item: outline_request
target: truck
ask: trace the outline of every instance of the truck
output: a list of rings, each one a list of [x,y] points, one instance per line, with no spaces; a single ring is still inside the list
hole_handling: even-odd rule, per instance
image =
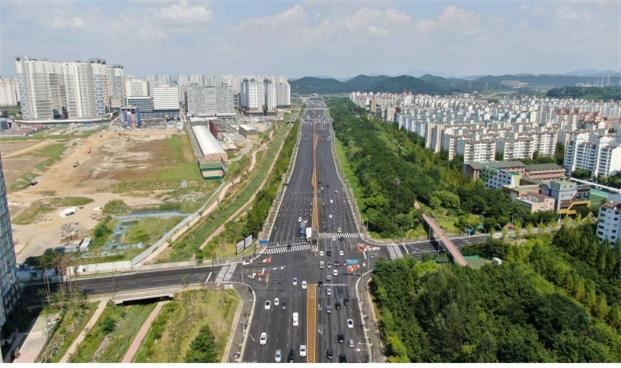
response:
[[[312,237],[312,229],[311,227],[307,227],[305,232],[306,236],[306,240],[308,241],[311,241]]]
[[[294,312],[292,316],[292,323],[294,327],[297,327],[299,324],[299,314],[296,312]]]

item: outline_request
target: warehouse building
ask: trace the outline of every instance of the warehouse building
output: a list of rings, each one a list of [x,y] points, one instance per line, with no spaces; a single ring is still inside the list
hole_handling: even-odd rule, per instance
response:
[[[200,154],[198,159],[199,165],[203,178],[211,180],[220,179],[224,176],[225,166],[225,162],[227,158],[226,152],[220,143],[210,131],[208,127],[203,125],[196,125],[191,128],[195,140]]]

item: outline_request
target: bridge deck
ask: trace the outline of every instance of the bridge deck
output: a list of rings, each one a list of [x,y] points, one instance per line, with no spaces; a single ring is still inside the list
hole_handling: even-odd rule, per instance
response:
[[[467,262],[461,253],[458,247],[446,236],[444,232],[440,227],[435,221],[436,220],[425,214],[421,214],[424,220],[431,228],[433,232],[440,240],[444,245],[453,258],[455,263],[461,266],[467,266]]]

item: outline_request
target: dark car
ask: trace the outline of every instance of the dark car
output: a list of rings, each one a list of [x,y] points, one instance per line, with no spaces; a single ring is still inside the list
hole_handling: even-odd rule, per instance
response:
[[[340,344],[344,343],[345,339],[343,334],[338,334],[337,337],[338,343],[340,343]]]
[[[343,301],[343,303],[345,306],[349,306],[350,304],[350,300],[347,298],[346,297]]]
[[[327,250],[326,253],[327,256],[331,256],[332,254],[333,253],[329,250]]]
[[[328,349],[326,352],[326,358],[329,360],[333,360],[333,354],[332,350]]]
[[[340,310],[341,306],[342,305],[338,302],[335,302],[335,308],[336,310]]]
[[[347,266],[347,262],[345,259],[343,262],[343,266]]]
[[[337,260],[334,261],[334,266],[336,267],[340,266],[340,262]]]
[[[294,349],[290,349],[289,352],[288,356],[287,361],[290,363],[294,362],[295,356],[295,354]]]
[[[344,237],[342,236],[340,236],[339,239],[340,241],[344,241]]]
[[[339,363],[345,363],[347,362],[346,355],[342,353],[339,356],[339,360],[338,358]]]
[[[282,310],[286,310],[287,308],[287,303],[284,301],[283,301],[279,304],[281,304],[281,308]]]
[[[323,281],[319,280],[318,283],[318,287],[322,287],[323,285]]]

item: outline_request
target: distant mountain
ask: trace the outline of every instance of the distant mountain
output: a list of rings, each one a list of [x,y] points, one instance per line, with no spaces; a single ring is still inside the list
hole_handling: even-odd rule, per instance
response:
[[[291,82],[292,92],[298,94],[321,93],[319,94],[346,93],[355,91],[368,92],[387,92],[396,93],[405,92],[435,94],[461,93],[479,91],[512,90],[513,85],[507,82],[521,82],[527,84],[520,89],[541,90],[547,90],[552,88],[591,85],[597,86],[602,84],[619,85],[621,81],[621,76],[611,76],[610,78],[577,76],[556,74],[533,75],[529,74],[511,74],[494,76],[490,75],[478,77],[472,79],[458,78],[446,78],[430,74],[426,74],[418,78],[409,75],[391,76],[381,75],[377,76],[359,75],[343,82],[332,78],[305,77]]]
[[[586,84],[597,85],[602,82],[602,78],[594,77],[585,77],[554,74],[533,75],[531,74],[515,74],[511,75],[487,76],[477,79],[474,81],[485,83],[487,84],[487,88],[492,89],[503,88],[502,82],[511,80],[528,83],[528,88],[547,89],[568,86],[575,86],[578,84]],[[617,84],[621,78],[617,77],[612,77],[609,81],[613,84]]]
[[[443,92],[445,91],[434,84],[424,81],[424,80],[407,75],[396,76],[398,77],[387,78],[375,84],[371,90],[375,92],[382,92],[397,93],[401,92],[424,93],[435,94]]]
[[[358,91],[368,91],[373,90],[373,87],[378,83],[391,78],[391,77],[383,75],[375,76],[359,75],[357,76],[346,81],[346,82],[353,90]]]
[[[600,70],[589,68],[584,68],[586,69],[581,69],[565,73],[564,75],[572,76],[589,77],[600,77],[617,76],[621,76],[621,71],[607,70]]]
[[[582,98],[592,100],[614,100],[616,101],[621,100],[621,87],[562,87],[550,89],[545,96],[559,98]]]
[[[344,93],[351,91],[351,87],[347,84],[331,78],[304,77],[290,82],[292,91],[293,93],[302,94],[318,93],[321,94]]]

